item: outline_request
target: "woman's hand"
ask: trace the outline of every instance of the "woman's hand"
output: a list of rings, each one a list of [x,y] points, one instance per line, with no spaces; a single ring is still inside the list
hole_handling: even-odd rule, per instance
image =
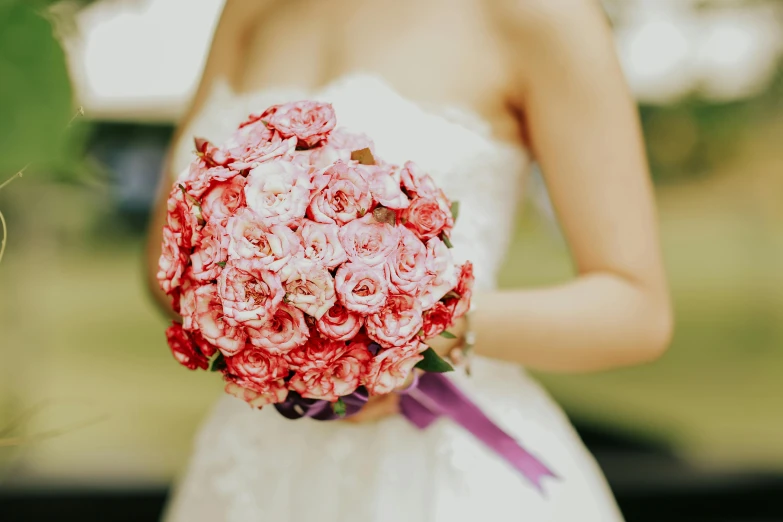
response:
[[[367,404],[356,414],[346,419],[347,422],[358,423],[376,422],[390,416],[400,413],[399,405],[400,397],[396,392],[386,395],[371,397]],[[455,322],[447,331],[455,336],[455,338],[449,338],[438,336],[425,340],[426,344],[435,350],[441,357],[445,357],[453,350],[462,346],[467,332],[467,320],[463,317]],[[410,379],[399,389],[403,389],[410,384]]]
[[[455,321],[455,323],[445,330],[454,336],[454,338],[449,338],[439,335],[425,340],[425,343],[432,348],[442,357],[447,357],[455,348],[459,348],[463,346],[465,342],[465,337],[467,333],[467,319],[463,316]]]

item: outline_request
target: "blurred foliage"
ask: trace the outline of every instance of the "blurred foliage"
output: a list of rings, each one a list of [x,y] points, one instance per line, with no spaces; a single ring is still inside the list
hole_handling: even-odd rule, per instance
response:
[[[56,2],[49,0],[0,0],[0,132],[0,174],[4,177],[18,171],[29,163],[36,172],[46,172],[59,177],[69,177],[78,171],[88,130],[85,124],[72,124],[78,111],[73,102],[73,95],[64,50],[55,35],[54,19],[47,13],[47,8]],[[74,2],[75,7],[90,2]]]
[[[717,167],[735,157],[738,151],[738,144],[745,134],[753,131],[756,125],[763,125],[778,119],[783,111],[783,67],[778,67],[778,73],[769,87],[760,95],[731,102],[715,103],[694,95],[669,105],[642,106],[640,110],[652,172],[656,182],[665,183],[706,176],[715,171]]]

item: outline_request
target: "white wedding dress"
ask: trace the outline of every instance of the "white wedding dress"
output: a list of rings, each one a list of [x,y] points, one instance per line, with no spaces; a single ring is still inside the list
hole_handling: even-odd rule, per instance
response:
[[[373,424],[287,420],[270,407],[258,412],[231,395],[222,398],[198,435],[191,461],[167,509],[167,522],[403,522],[548,521],[611,522],[623,520],[601,473],[560,408],[521,367],[476,356],[469,376],[458,371],[451,377],[499,425],[518,440],[559,476],[544,479],[544,495],[527,483],[515,469],[489,451],[463,429],[443,419],[421,432],[399,415]],[[493,140],[487,123],[470,112],[455,108],[423,107],[401,97],[385,81],[373,76],[353,75],[338,80],[317,93],[282,88],[237,96],[221,84],[185,136],[199,135],[220,143],[250,112],[258,112],[272,104],[307,98],[333,102],[339,125],[365,132],[374,139],[379,157],[396,164],[413,159],[434,177],[451,199],[460,201],[460,216],[452,235],[456,258],[473,260],[479,290],[492,289],[512,232],[519,187],[528,162],[523,148]],[[175,148],[176,173],[192,159],[192,140],[184,140]]]

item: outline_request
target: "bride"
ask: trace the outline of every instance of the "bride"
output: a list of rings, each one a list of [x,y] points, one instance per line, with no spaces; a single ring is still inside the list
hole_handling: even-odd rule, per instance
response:
[[[308,97],[333,103],[340,125],[366,132],[374,139],[380,156],[395,163],[413,160],[430,172],[452,200],[461,201],[461,217],[454,230],[455,257],[474,261],[477,279],[476,308],[470,324],[477,348],[470,374],[459,370],[450,376],[501,427],[520,441],[558,475],[545,480],[543,494],[461,428],[445,420],[419,432],[397,413],[396,395],[371,402],[352,422],[288,421],[269,408],[257,412],[231,396],[223,397],[197,437],[192,460],[168,507],[167,521],[367,521],[446,522],[486,520],[609,522],[623,520],[602,475],[560,409],[521,367],[554,372],[584,372],[642,363],[658,358],[668,345],[672,327],[667,290],[659,252],[654,204],[635,110],[614,54],[610,31],[596,0],[227,0],[198,92],[175,140],[168,167],[171,177],[189,163],[194,134],[221,142],[246,115],[274,104]],[[578,274],[573,281],[551,288],[497,290],[494,282],[511,235],[520,182],[531,154],[540,163]],[[149,265],[154,288],[164,210],[160,204],[151,225]],[[444,353],[463,341],[439,339],[431,343]],[[162,183],[164,196],[171,180]]]

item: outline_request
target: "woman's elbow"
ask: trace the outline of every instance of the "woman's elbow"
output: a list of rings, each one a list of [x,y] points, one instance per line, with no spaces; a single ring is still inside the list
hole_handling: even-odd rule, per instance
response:
[[[673,311],[670,302],[666,301],[656,304],[644,319],[646,325],[643,344],[644,345],[642,363],[656,361],[665,354],[671,344],[674,333],[675,323]]]

